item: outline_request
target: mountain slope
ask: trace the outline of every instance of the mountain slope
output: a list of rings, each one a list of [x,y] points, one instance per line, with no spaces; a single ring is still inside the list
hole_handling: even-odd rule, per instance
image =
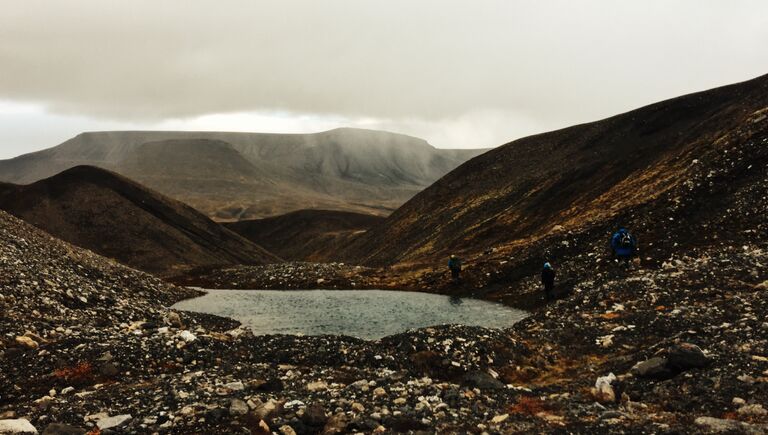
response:
[[[0,187],[0,208],[7,211],[64,240],[139,269],[159,274],[173,274],[181,270],[195,267],[237,264],[262,264],[279,260],[267,251],[217,224],[191,208],[161,195],[116,174],[94,167],[78,166],[47,179],[25,186],[5,184]]]
[[[316,261],[333,256],[338,247],[351,238],[382,222],[384,218],[378,216],[339,211],[317,210],[300,210],[283,215],[256,220],[248,220],[223,224],[229,229],[287,260]]]
[[[383,215],[389,213],[415,194],[463,162],[486,150],[440,150],[417,138],[393,133],[355,129],[337,129],[313,134],[266,134],[252,133],[140,131],[83,133],[53,148],[0,162],[0,181],[22,184],[37,181],[77,165],[92,165],[114,171],[188,204],[213,217],[223,220],[232,220],[270,216],[305,208],[348,210]]]
[[[419,194],[394,213],[382,224],[364,234],[343,252],[343,259],[361,259],[367,265],[406,264],[442,264],[442,258],[453,252],[473,257],[496,250],[512,255],[531,243],[546,237],[605,224],[642,205],[656,201],[665,193],[682,186],[690,179],[698,161],[717,158],[728,145],[748,143],[739,131],[747,126],[758,131],[765,122],[768,105],[768,75],[745,82],[672,99],[599,121],[516,140],[473,159],[459,167]]]

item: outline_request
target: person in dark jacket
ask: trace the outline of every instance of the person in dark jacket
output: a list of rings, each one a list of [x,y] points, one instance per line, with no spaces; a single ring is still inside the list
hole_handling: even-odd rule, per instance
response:
[[[555,278],[556,274],[553,268],[549,262],[545,262],[541,275],[541,280],[544,287],[546,301],[554,300],[554,286]]]
[[[451,273],[452,279],[455,283],[458,283],[460,279],[461,267],[461,260],[455,255],[451,255],[448,262],[448,267]]]
[[[611,247],[616,258],[628,265],[631,258],[635,255],[637,247],[637,240],[626,228],[621,227],[611,236]]]

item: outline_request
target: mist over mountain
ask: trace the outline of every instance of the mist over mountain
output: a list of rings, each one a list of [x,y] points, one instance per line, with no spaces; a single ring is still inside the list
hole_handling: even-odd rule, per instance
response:
[[[704,225],[718,207],[727,210],[737,198],[736,189],[748,187],[766,166],[765,155],[751,151],[745,157],[749,170],[734,172],[724,188],[735,189],[729,193],[701,191],[682,193],[701,171],[710,164],[713,175],[723,158],[737,156],[727,147],[735,147],[739,153],[754,146],[764,149],[766,145],[755,145],[768,117],[768,74],[748,81],[667,100],[602,120],[523,138],[494,149],[462,165],[416,196],[381,223],[354,240],[340,257],[370,265],[413,264],[441,264],[443,258],[453,253],[474,257],[498,250],[498,256],[527,253],[537,265],[527,266],[529,274],[538,268],[539,261],[557,250],[558,244],[547,246],[553,239],[573,231],[608,232],[613,225],[639,223],[646,209],[664,209],[695,200],[698,208],[685,218],[686,231]],[[658,241],[668,237],[663,228],[653,228],[645,240],[661,247]],[[672,227],[678,220],[664,222],[663,227]],[[659,202],[670,195],[672,204]]]
[[[78,165],[52,177],[27,185],[0,184],[0,208],[32,224],[61,239],[138,269],[161,275],[172,275],[191,268],[221,266],[236,264],[261,264],[281,261],[277,257],[209,219],[189,206],[161,195],[123,177],[99,168]]]
[[[264,217],[307,208],[354,211],[385,216],[420,191],[460,164],[486,150],[454,150],[436,149],[421,139],[393,133],[356,129],[337,129],[313,134],[282,134],[203,132],[127,131],[83,133],[53,148],[0,162],[0,181],[21,184],[34,182],[78,165],[98,166],[121,174],[194,207],[207,215],[222,220]]]

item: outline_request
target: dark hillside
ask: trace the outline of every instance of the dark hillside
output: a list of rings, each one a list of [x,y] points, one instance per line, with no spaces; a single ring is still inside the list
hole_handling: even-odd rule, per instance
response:
[[[93,167],[79,166],[47,179],[25,186],[6,185],[0,189],[0,208],[20,217],[57,237],[139,269],[161,274],[174,274],[181,270],[193,267],[239,264],[262,264],[280,260],[267,251],[219,225],[188,206],[159,194],[116,174]]]
[[[768,104],[768,75],[745,82],[668,100],[603,120],[517,140],[470,160],[416,196],[379,225],[356,240],[344,253],[345,259],[362,258],[367,265],[434,264],[452,252],[471,257],[493,250],[514,255],[536,240],[613,223],[622,216],[630,216],[641,206],[653,203],[666,193],[685,186],[704,161],[715,159],[729,147],[739,146],[750,139],[741,134],[744,129],[759,130],[765,121]]]
[[[349,212],[322,210],[301,210],[283,215],[256,220],[243,221],[224,224],[226,227],[281,257],[287,260],[308,261],[316,261],[334,256],[339,246],[351,238],[382,222],[384,218],[377,216]]]

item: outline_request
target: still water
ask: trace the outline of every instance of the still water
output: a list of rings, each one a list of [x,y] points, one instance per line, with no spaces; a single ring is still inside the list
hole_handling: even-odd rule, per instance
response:
[[[328,334],[353,336],[369,340],[403,332],[409,329],[445,324],[458,324],[498,328],[508,327],[526,317],[526,312],[495,303],[473,299],[461,299],[426,293],[374,290],[208,290],[207,294],[197,298],[186,300],[174,305],[175,309],[213,314],[238,320],[258,335],[275,334],[293,334],[316,335]]]

